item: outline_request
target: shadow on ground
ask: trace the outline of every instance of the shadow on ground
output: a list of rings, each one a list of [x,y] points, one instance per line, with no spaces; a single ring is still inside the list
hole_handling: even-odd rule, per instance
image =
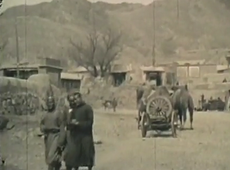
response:
[[[16,166],[12,165],[9,165],[5,164],[7,165],[2,165],[0,166],[0,170],[23,170],[21,169]]]

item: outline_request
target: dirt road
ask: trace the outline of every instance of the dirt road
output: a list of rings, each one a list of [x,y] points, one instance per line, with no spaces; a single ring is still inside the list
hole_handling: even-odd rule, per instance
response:
[[[202,169],[207,170],[229,170],[230,166],[229,162],[230,158],[230,114],[224,113],[209,112],[203,113],[195,113],[194,131],[187,130],[178,133],[178,138],[174,139],[165,135],[161,137],[142,139],[136,125],[135,116],[132,111],[124,111],[126,110],[113,114],[102,111],[98,111],[95,115],[95,135],[102,140],[103,144],[99,145],[96,145],[96,165],[95,170],[138,170],[142,169],[147,170],[198,170]],[[7,133],[1,134],[1,150],[6,157],[7,155],[7,163],[19,168],[14,170],[23,170],[27,169],[40,170],[45,170],[44,158],[43,141],[41,138],[36,137],[36,133],[34,129],[38,126],[38,122],[33,118],[29,118],[30,122],[26,124],[25,118],[20,118],[14,119],[16,125],[15,129]]]

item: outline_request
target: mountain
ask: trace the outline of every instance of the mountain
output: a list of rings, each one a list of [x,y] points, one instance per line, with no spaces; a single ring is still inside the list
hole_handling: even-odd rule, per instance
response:
[[[95,28],[99,32],[103,33],[108,28],[113,28],[113,30],[121,30],[123,38],[124,50],[120,60],[127,63],[132,63],[147,64],[151,59],[152,46],[154,41],[153,30],[153,4],[147,5],[122,3],[120,4],[110,4],[102,2],[91,3],[85,0],[54,0],[49,3],[43,3],[31,6],[19,6],[8,9],[0,16],[0,42],[8,41],[6,48],[2,51],[1,62],[14,62],[16,54],[15,31],[15,21],[17,21],[20,59],[25,61],[35,62],[37,57],[45,56],[59,58],[63,60],[69,60],[68,51],[70,47],[70,38],[76,41],[83,41],[88,32]],[[230,5],[228,1],[224,0],[179,0],[179,8],[177,8],[177,0],[160,0],[155,3],[155,37],[157,60],[169,60],[179,56],[178,51],[194,50],[205,49],[228,48],[230,43],[230,24],[229,20],[230,12]]]

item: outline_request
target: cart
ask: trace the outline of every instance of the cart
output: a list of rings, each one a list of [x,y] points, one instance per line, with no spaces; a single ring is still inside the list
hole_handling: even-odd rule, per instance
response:
[[[167,131],[171,130],[172,134],[172,137],[176,137],[176,131],[177,125],[175,112],[173,110],[172,103],[170,99],[170,96],[161,96],[151,95],[150,98],[148,98],[146,106],[146,110],[141,116],[140,126],[141,132],[142,137],[146,137],[147,131],[149,130],[153,130],[157,132],[162,131]]]

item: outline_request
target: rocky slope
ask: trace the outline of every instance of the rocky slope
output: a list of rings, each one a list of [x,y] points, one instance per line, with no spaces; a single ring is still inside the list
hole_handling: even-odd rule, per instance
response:
[[[139,63],[144,61],[148,63],[151,57],[151,51],[153,44],[153,8],[152,4],[145,6],[146,5],[124,3],[115,5],[99,2],[93,4],[85,0],[55,0],[50,3],[44,3],[32,6],[28,6],[25,11],[25,6],[14,7],[6,10],[0,18],[0,42],[9,41],[6,47],[1,53],[1,61],[10,62],[15,61],[16,50],[15,43],[15,18],[17,19],[20,59],[30,61],[35,61],[37,57],[44,56],[59,58],[64,60],[68,59],[68,51],[70,47],[69,39],[72,38],[76,41],[84,40],[88,32],[95,28],[102,33],[108,28],[112,28],[115,30],[121,30],[123,34],[124,51],[121,60],[124,62],[134,62]],[[156,18],[155,22],[156,26],[156,40],[157,56],[159,60],[165,60],[177,55],[178,50],[210,49],[217,48],[228,48],[230,41],[229,37],[230,33],[230,24],[229,19],[230,13],[228,1],[222,0],[181,0],[179,4],[179,10],[177,10],[177,5],[176,0],[161,0],[156,3]],[[177,16],[177,11],[179,11],[179,19]]]

